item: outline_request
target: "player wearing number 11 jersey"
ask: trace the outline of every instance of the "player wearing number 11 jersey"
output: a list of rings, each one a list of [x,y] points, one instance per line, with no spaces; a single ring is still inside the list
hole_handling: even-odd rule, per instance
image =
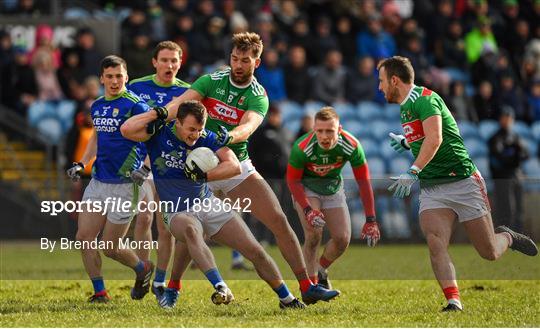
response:
[[[294,199],[296,208],[304,231],[305,241],[303,249],[304,256],[311,279],[330,289],[327,271],[330,265],[342,255],[348,246],[351,238],[350,218],[343,188],[342,168],[349,161],[360,189],[360,195],[365,209],[366,221],[361,234],[361,238],[367,238],[369,246],[374,246],[380,238],[380,234],[375,216],[373,192],[371,186],[368,165],[360,142],[348,132],[342,129],[339,124],[339,117],[332,107],[324,107],[315,115],[314,130],[301,137],[294,143],[289,159],[289,164],[287,170],[287,182]],[[322,228],[327,225],[331,237],[324,249],[322,256],[318,260],[318,253],[319,245],[322,239]]]

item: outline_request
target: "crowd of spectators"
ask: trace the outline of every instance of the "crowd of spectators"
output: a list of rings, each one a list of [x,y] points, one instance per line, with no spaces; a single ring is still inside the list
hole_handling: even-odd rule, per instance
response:
[[[410,57],[416,72],[416,83],[432,88],[446,99],[457,119],[476,122],[485,119],[497,119],[503,106],[511,106],[517,119],[528,122],[540,120],[540,0],[420,0],[304,1],[282,0],[223,1],[203,0],[141,0],[119,1],[93,0],[88,2],[100,10],[121,16],[121,55],[127,60],[130,78],[134,78],[153,73],[150,59],[153,47],[157,42],[167,39],[176,41],[183,49],[183,63],[178,77],[190,82],[200,75],[227,63],[230,37],[233,33],[249,30],[260,33],[265,45],[262,63],[255,75],[267,89],[270,100],[274,102],[289,100],[302,104],[309,100],[330,104],[343,102],[356,103],[364,101],[385,102],[377,87],[376,63],[379,59],[394,55]],[[23,115],[29,104],[36,100],[51,101],[68,98],[77,102],[78,113],[83,111],[95,95],[99,61],[103,55],[95,47],[96,35],[88,27],[77,30],[75,48],[58,49],[53,43],[53,30],[48,25],[39,25],[36,30],[36,44],[32,50],[12,44],[9,33],[0,32],[1,102]],[[0,6],[1,14],[39,17],[51,12],[47,1],[33,0],[5,0]],[[77,8],[79,14],[85,10],[91,17],[92,9]],[[65,15],[75,9],[68,7],[63,10]]]

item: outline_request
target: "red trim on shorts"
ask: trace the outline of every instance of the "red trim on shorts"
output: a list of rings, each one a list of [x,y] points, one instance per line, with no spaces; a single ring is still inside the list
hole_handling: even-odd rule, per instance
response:
[[[472,176],[479,187],[483,198],[489,212],[490,210],[491,212],[491,207],[488,195],[487,194],[485,182],[479,171],[475,171]]]

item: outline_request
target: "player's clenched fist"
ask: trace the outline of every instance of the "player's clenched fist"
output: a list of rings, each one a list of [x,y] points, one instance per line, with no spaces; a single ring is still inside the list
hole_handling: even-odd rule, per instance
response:
[[[307,222],[312,226],[316,228],[321,228],[325,226],[324,216],[322,212],[316,209],[312,209],[311,206],[307,206],[304,210],[305,217]]]
[[[374,216],[371,216],[366,218],[366,222],[363,227],[362,230],[360,237],[362,239],[366,239],[367,241],[367,245],[371,247],[375,246],[380,239],[380,232],[378,224],[376,221]]]
[[[130,176],[133,182],[134,182],[140,186],[142,186],[144,182],[148,177],[151,170],[148,166],[144,165],[142,167],[138,169],[131,172]]]

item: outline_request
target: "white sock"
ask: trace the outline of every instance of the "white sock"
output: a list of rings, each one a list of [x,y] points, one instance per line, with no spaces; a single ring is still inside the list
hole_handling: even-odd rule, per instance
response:
[[[283,298],[279,298],[281,302],[285,303],[286,304],[287,304],[293,301],[295,298],[290,292],[289,295],[287,297]]]
[[[166,286],[165,282],[161,282],[153,281],[153,286],[156,287],[166,287]]]

